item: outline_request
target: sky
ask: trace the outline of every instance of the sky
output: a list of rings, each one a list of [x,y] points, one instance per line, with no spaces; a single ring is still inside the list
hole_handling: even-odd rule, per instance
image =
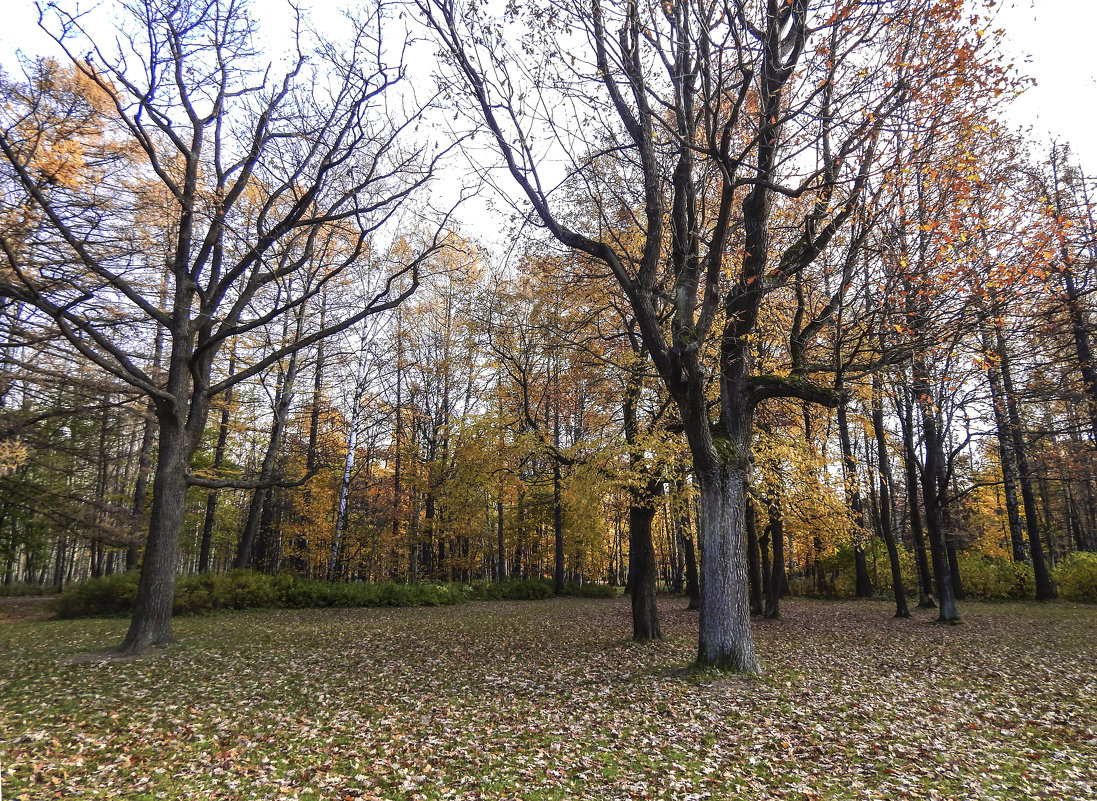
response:
[[[1006,47],[1022,71],[1036,79],[1037,83],[1016,101],[1010,118],[1016,125],[1030,125],[1033,137],[1042,140],[1056,139],[1070,144],[1077,160],[1088,174],[1097,174],[1097,55],[1094,51],[1093,33],[1097,26],[1097,5],[1090,0],[1005,0],[1000,6],[997,26],[1006,30]]]
[[[1007,36],[1006,50],[1022,70],[1036,79],[1037,84],[1016,101],[1009,118],[1017,126],[1031,126],[1031,133],[1037,140],[1069,142],[1077,160],[1088,174],[1097,174],[1097,55],[1093,51],[1092,33],[1097,29],[1097,4],[1090,0],[998,0],[996,27],[1004,28]],[[54,52],[55,45],[37,28],[37,12],[33,4],[24,0],[5,4],[3,23],[0,27],[0,62],[6,70],[15,67],[17,50],[27,53]],[[326,10],[341,5],[327,0],[314,0],[313,7]],[[259,0],[257,8],[274,7],[279,0]]]

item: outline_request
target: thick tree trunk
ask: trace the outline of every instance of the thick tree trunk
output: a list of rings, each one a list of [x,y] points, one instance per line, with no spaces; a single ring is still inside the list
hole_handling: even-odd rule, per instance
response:
[[[657,564],[652,535],[652,524],[655,512],[654,499],[662,491],[662,482],[649,474],[645,484],[630,486],[629,531],[629,567],[627,588],[631,598],[634,639],[641,641],[662,639],[656,603]],[[630,446],[637,442],[640,432],[638,405],[642,390],[642,375],[636,371],[629,375],[622,409],[625,437]],[[650,470],[645,455],[639,447],[629,453],[630,468],[635,472]],[[557,443],[558,447],[559,419],[557,415]]]
[[[658,482],[650,480],[645,490],[636,489],[632,491],[629,512],[630,597],[631,601],[634,640],[641,641],[662,639],[656,603],[656,559],[652,536],[652,527],[655,511],[652,501],[660,486]]]
[[[758,673],[760,669],[755,653],[751,634],[744,534],[747,476],[745,469],[737,465],[719,464],[716,470],[699,475],[703,550],[701,573],[703,591],[699,622],[698,664],[744,673]]]
[[[180,540],[184,521],[188,468],[193,449],[188,442],[182,427],[179,422],[161,417],[159,424],[159,450],[153,488],[149,531],[131,624],[121,647],[123,653],[137,653],[151,646],[165,644],[171,640],[171,619]]]

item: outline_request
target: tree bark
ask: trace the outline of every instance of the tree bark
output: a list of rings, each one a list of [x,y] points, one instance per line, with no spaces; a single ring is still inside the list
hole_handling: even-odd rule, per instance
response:
[[[748,586],[750,597],[750,611],[752,616],[761,615],[763,611],[763,576],[768,566],[768,559],[763,559],[757,530],[756,517],[753,502],[748,498],[745,512],[746,520],[748,579]]]
[[[253,548],[265,515],[269,526],[270,514],[268,509],[272,486],[277,471],[280,446],[294,392],[297,369],[297,352],[291,356],[284,373],[279,376],[275,392],[270,436],[258,476],[259,486],[254,490],[249,506],[245,525],[234,562],[234,569],[243,570],[251,565]],[[340,510],[345,513],[345,487],[341,485]],[[298,315],[296,337],[300,338],[304,315]]]
[[[198,573],[207,573],[210,568],[209,563],[212,544],[212,536],[216,518],[216,510],[218,490],[214,488],[208,491],[200,545]],[[233,388],[230,387],[224,395],[212,468],[215,476],[219,475],[223,463],[227,445]],[[228,367],[228,377],[235,375],[236,353],[235,339],[230,348]]]
[[[937,422],[936,411],[932,403],[929,384],[925,371],[915,359],[913,393],[921,410],[922,430],[925,441],[925,459],[921,471],[922,498],[930,541],[930,548],[939,608],[938,621],[944,623],[960,623],[953,587],[952,574],[949,566],[941,508],[940,466],[944,459],[942,438]]]
[[[174,579],[177,572],[180,539],[184,521],[187,484],[187,472],[194,446],[183,424],[162,413],[159,422],[158,455],[153,488],[149,532],[131,623],[120,649],[124,653],[138,653],[151,646],[165,644],[171,641],[171,621],[174,592]]]
[[[1028,459],[1023,436],[1022,422],[1013,386],[1010,359],[1004,334],[1000,326],[995,326],[995,336],[1013,452],[1016,462],[1021,490],[1026,529],[1028,534],[1031,558],[1034,570],[1037,600],[1052,600],[1056,595],[1044,558]]]
[[[629,525],[630,592],[633,626],[633,639],[637,641],[660,640],[663,636],[659,625],[655,591],[657,574],[655,551],[652,536],[652,523],[655,515],[654,500],[661,486],[660,482],[650,479],[644,489],[635,489],[630,492]]]
[[[879,376],[874,374],[872,393],[872,418],[877,454],[879,477],[879,529],[887,547],[896,609],[895,618],[910,618],[891,512],[892,504],[892,475],[884,425],[883,402],[879,380]]]
[[[701,597],[697,558],[694,535],[687,524],[683,529],[683,533],[685,548],[686,582],[687,609],[700,609]],[[688,515],[688,510],[684,513]]]
[[[769,538],[772,551],[772,564],[766,584],[766,592],[764,616],[769,619],[780,619],[779,600],[787,591],[787,577],[785,567],[784,544],[785,536],[780,498],[775,491],[767,498],[768,526]]]
[[[1006,508],[1012,556],[1015,562],[1025,562],[1027,557],[1017,492],[1018,477],[1008,416],[1005,407],[1005,396],[1002,384],[1000,367],[997,363],[997,349],[990,341],[989,333],[985,329],[982,333],[982,347],[987,356],[987,372],[991,393],[992,407],[997,435],[999,456],[1003,479],[1003,491]]]
[[[857,597],[872,597],[873,589],[869,576],[862,539],[866,531],[862,501],[859,488],[860,484],[857,469],[857,462],[853,451],[848,422],[847,404],[843,402],[837,407],[837,418],[847,502],[853,515],[856,586],[855,593]],[[843,386],[840,376],[835,386],[840,392]]]
[[[919,599],[918,608],[937,608],[934,596],[934,580],[930,569],[920,508],[918,468],[918,458],[914,444],[914,426],[913,403],[912,398],[906,397],[902,403],[899,416],[903,431],[903,448],[909,519],[919,581]]]
[[[750,628],[750,611],[748,593],[744,535],[747,476],[745,469],[737,465],[721,463],[713,471],[698,476],[704,543],[704,557],[701,568],[703,591],[699,622],[698,663],[704,666],[744,673],[758,673],[760,669],[755,653]]]

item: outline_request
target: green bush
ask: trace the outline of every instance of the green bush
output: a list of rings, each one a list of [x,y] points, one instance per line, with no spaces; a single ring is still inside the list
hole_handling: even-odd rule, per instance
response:
[[[529,579],[512,579],[501,582],[474,582],[469,589],[468,597],[473,600],[536,600],[548,598],[553,595],[553,584],[549,580],[538,578]]]
[[[618,588],[609,585],[596,583],[587,583],[581,585],[574,581],[570,581],[565,583],[563,595],[585,598],[610,598],[618,596]]]
[[[131,611],[136,598],[139,574],[135,571],[90,580],[66,587],[57,602],[57,609],[60,617],[74,617],[97,616],[127,613]]]
[[[470,595],[470,588],[457,584],[424,583],[412,585],[356,583],[327,583],[285,574],[271,576],[249,571],[233,571],[224,575],[207,574],[180,578],[176,584],[173,609],[175,615],[200,614],[222,609],[401,606],[434,606],[460,603]],[[61,617],[80,617],[131,612],[136,595],[138,575],[133,573],[88,581],[70,586],[58,601]]]
[[[1097,553],[1078,552],[1061,561],[1053,573],[1053,578],[1058,588],[1059,596],[1066,600],[1097,603]]]
[[[1030,564],[1014,562],[1005,558],[992,558],[977,552],[958,553],[957,557],[963,589],[966,597],[970,599],[995,600],[1007,600],[1030,599],[1035,597],[1035,582],[1033,570]]]

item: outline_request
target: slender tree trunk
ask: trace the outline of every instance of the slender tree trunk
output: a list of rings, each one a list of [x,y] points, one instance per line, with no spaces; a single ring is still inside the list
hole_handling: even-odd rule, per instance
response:
[[[941,509],[940,465],[943,460],[943,442],[938,427],[935,409],[932,404],[928,380],[924,376],[924,370],[916,364],[913,391],[921,410],[922,428],[925,444],[925,460],[921,472],[922,496],[929,538],[939,609],[938,621],[944,623],[956,623],[960,621],[953,589],[952,574],[949,567]]]
[[[780,619],[779,599],[787,593],[787,577],[785,568],[784,545],[785,536],[780,497],[776,494],[771,494],[767,502],[769,540],[772,551],[772,567],[766,571],[769,575],[765,602],[764,617],[771,619]]]
[[[874,374],[872,392],[872,418],[877,454],[879,478],[879,529],[887,547],[896,609],[895,618],[910,618],[891,512],[893,483],[884,425],[883,401],[881,393],[879,376]]]
[[[1060,258],[1059,273],[1063,281],[1065,298],[1078,365],[1087,399],[1090,434],[1097,445],[1097,367],[1093,356],[1089,322],[1084,304],[1085,296],[1077,285],[1074,273],[1075,260],[1065,235],[1060,228],[1059,236]],[[1053,148],[1052,161],[1056,213],[1060,220],[1065,220],[1059,171],[1059,150],[1057,146]],[[1093,255],[1094,241],[1097,237],[1091,210],[1086,183],[1082,181],[1082,197],[1086,211],[1086,232],[1090,238],[1090,259]],[[1039,595],[1039,578],[1037,581]]]
[[[903,448],[907,490],[908,511],[919,582],[919,599],[918,608],[935,608],[933,575],[930,570],[920,507],[918,469],[918,458],[914,444],[914,428],[913,401],[908,396],[903,402],[900,411],[900,419],[903,431]]]
[[[501,481],[496,503],[496,529],[497,545],[496,580],[502,583],[506,578],[506,554],[504,536],[504,511],[502,483]]]
[[[843,402],[837,407],[837,418],[847,502],[852,513],[855,528],[854,543],[856,582],[856,597],[871,597],[874,591],[868,573],[863,542],[866,530],[856,458],[853,452],[848,422],[847,404]],[[842,382],[840,377],[835,387],[841,392]]]
[[[199,574],[209,572],[213,530],[215,525],[218,489],[210,489],[208,493],[201,537],[198,570]],[[233,391],[231,387],[225,393],[221,411],[212,469],[215,476],[219,475],[226,453]],[[228,377],[235,376],[236,354],[236,344],[234,340],[230,348],[228,367]]]
[[[768,553],[763,557],[760,539],[757,532],[756,516],[753,502],[748,498],[745,511],[746,519],[745,526],[747,541],[748,586],[750,597],[750,612],[752,616],[761,615],[763,611],[764,576],[768,574]]]
[[[239,570],[246,569],[252,561],[253,547],[266,515],[268,532],[270,519],[267,509],[274,479],[278,470],[278,458],[281,442],[293,396],[297,369],[297,353],[293,353],[284,374],[279,376],[274,398],[273,416],[270,436],[258,476],[259,485],[254,491],[250,502],[245,525],[234,562],[234,568]],[[347,489],[341,485],[340,510],[345,515],[346,510],[344,493]],[[301,333],[302,318],[298,317],[297,336]],[[353,459],[350,464],[353,468]]]
[[[561,487],[561,468],[559,462],[554,460],[553,465],[553,524],[554,546],[554,592],[558,595],[562,595],[564,590],[565,554],[563,525]]]
[[[1009,353],[1001,326],[996,326],[995,331],[997,350],[1012,444],[1020,483],[1025,518],[1035,579],[1037,600],[1048,600],[1054,598],[1056,594],[1045,563],[1027,453],[1023,437],[1022,423],[1013,386]]]
[[[1005,404],[1005,398],[999,366],[997,362],[997,349],[992,345],[988,331],[984,330],[982,334],[982,347],[987,356],[987,374],[991,391],[992,407],[997,433],[998,449],[1003,478],[1003,491],[1007,514],[1012,555],[1014,562],[1024,562],[1027,557],[1017,492],[1018,477],[1012,439]]]
[[[682,513],[686,519],[683,526],[683,533],[685,549],[686,583],[687,609],[700,609],[701,603],[701,597],[698,564],[695,545],[695,539],[689,523],[690,516],[688,502],[683,502],[683,508]]]
[[[145,528],[145,510],[148,481],[150,473],[153,441],[156,434],[156,422],[153,405],[150,401],[146,407],[141,445],[138,457],[138,467],[134,490],[132,510],[133,526],[127,546],[125,568],[127,572],[137,570],[140,544]]]

